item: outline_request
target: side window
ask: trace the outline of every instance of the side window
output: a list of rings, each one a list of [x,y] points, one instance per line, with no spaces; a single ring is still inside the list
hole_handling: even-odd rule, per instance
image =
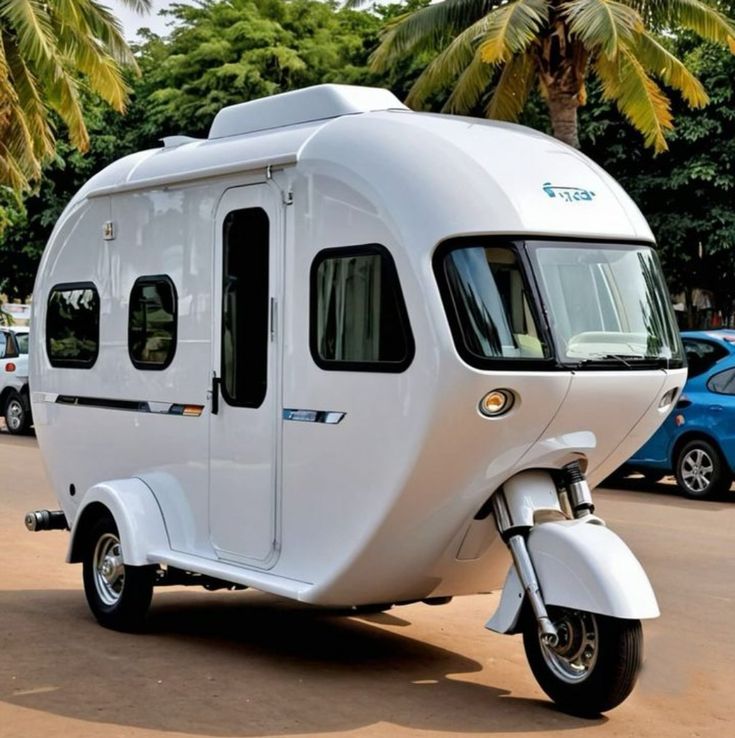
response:
[[[0,359],[6,359],[18,357],[18,353],[15,346],[12,335],[8,332],[4,331],[0,331]]]
[[[691,378],[698,376],[709,370],[715,363],[728,354],[728,351],[722,346],[708,341],[690,338],[683,338],[683,344],[685,348],[688,366],[688,377]]]
[[[46,321],[46,345],[48,358],[53,367],[91,368],[97,359],[99,344],[99,319],[100,309],[99,296],[95,287],[90,283],[56,285],[51,289],[48,299]]]
[[[413,359],[414,343],[398,278],[393,259],[384,247],[376,245],[323,250],[316,256],[311,269],[311,295],[310,340],[312,355],[317,365],[324,369],[337,370],[399,372],[405,370]]]
[[[710,378],[707,384],[708,389],[713,392],[720,394],[731,395],[735,395],[735,369],[731,369],[719,373]]]
[[[262,207],[232,211],[226,215],[223,225],[222,343],[221,376],[223,397],[228,404],[247,407],[259,407],[265,399],[267,388],[269,333],[269,219]]]
[[[147,276],[137,279],[132,288],[130,297],[128,331],[128,347],[131,360],[135,367],[142,370],[163,370],[172,362],[176,350],[177,332],[177,296],[174,284],[168,276]]]

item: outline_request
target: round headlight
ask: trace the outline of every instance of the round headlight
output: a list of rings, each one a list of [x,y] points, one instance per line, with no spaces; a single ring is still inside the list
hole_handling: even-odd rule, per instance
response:
[[[479,410],[482,415],[489,417],[496,417],[509,411],[514,403],[514,396],[512,392],[506,389],[496,389],[487,393],[481,400],[479,404]]]

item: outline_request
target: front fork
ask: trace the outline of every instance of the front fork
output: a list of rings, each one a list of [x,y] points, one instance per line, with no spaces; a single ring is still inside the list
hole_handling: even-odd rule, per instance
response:
[[[492,498],[493,510],[497,528],[509,547],[517,575],[537,621],[542,640],[552,648],[559,644],[558,631],[549,617],[533,564],[526,545],[526,535],[535,522],[536,512],[542,511],[566,517],[582,518],[593,514],[594,510],[590,489],[578,462],[571,462],[555,475],[556,481],[546,472],[523,472],[510,479]]]

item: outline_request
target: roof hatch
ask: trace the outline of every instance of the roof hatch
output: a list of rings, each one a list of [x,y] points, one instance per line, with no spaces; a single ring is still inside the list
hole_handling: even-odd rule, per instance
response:
[[[216,115],[209,133],[209,139],[215,139],[353,114],[392,109],[408,109],[390,91],[376,88],[344,85],[324,84],[230,106],[224,108]]]

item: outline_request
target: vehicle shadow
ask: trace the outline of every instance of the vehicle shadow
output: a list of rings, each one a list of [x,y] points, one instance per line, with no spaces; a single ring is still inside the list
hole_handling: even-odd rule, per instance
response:
[[[157,595],[146,634],[132,635],[103,630],[93,622],[77,590],[0,592],[3,627],[0,632],[0,701],[73,719],[139,728],[209,736],[264,736],[349,731],[382,722],[418,729],[464,733],[510,733],[583,728],[602,722],[570,718],[545,701],[514,698],[501,688],[486,685],[507,683],[507,662],[488,658],[486,666],[461,654],[384,629],[378,623],[407,622],[398,614],[351,617],[254,592],[206,594],[167,592]],[[482,683],[467,678],[483,671]]]
[[[672,477],[668,477],[661,481],[652,483],[641,476],[631,476],[624,479],[601,483],[594,492],[629,492],[634,494],[625,496],[629,500],[639,502],[651,502],[651,495],[656,495],[663,499],[666,498],[666,505],[693,510],[705,510],[714,511],[728,509],[735,503],[735,492],[732,487],[727,495],[723,497],[709,500],[698,500],[685,497],[683,493]]]

